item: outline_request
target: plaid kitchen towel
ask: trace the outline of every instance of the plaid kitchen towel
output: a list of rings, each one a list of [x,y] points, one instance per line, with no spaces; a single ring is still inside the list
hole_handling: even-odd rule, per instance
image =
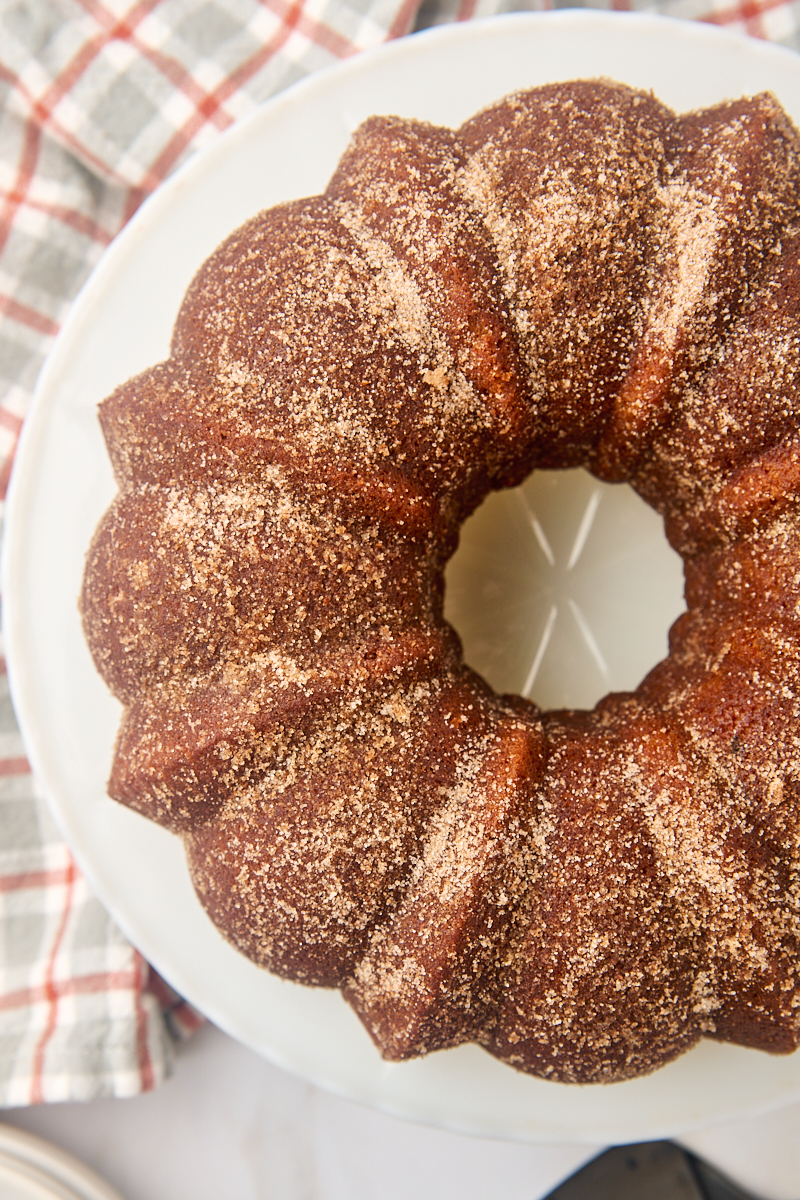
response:
[[[277,90],[312,71],[409,29],[419,0],[0,0],[0,486],[4,494],[19,431],[41,364],[71,301],[102,251],[143,199],[181,160]],[[173,1041],[195,1028],[200,1018],[163,983],[121,935],[87,887],[52,822],[28,768],[2,674],[0,701],[0,1104],[6,1106],[108,1095],[130,1095],[155,1086],[169,1070]]]
[[[685,20],[698,20],[721,26],[756,37],[777,42],[800,52],[800,0],[660,0],[585,0],[584,4],[575,0],[424,0],[417,14],[415,28],[422,28],[454,20],[462,20],[514,11],[546,11],[556,9],[583,7],[605,10],[653,13]]]
[[[144,198],[185,157],[276,91],[314,70],[410,29],[516,9],[553,7],[544,0],[410,0],[0,0],[0,495],[5,492],[16,443],[38,371],[71,301],[103,250]],[[167,987],[124,939],[90,892],[48,815],[26,762],[2,675],[0,689],[0,1106],[138,1093],[156,1085],[169,1069],[173,1043],[198,1025],[199,1016]],[[596,7],[633,8],[716,22],[800,49],[800,0],[599,0]]]

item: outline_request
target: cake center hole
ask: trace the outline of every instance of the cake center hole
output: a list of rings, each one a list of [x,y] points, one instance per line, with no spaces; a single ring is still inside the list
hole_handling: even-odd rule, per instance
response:
[[[498,691],[522,694],[544,708],[591,708],[607,692],[634,690],[646,673],[667,654],[668,629],[684,609],[682,562],[666,541],[661,518],[626,485],[606,485],[582,470],[534,472],[520,488],[492,494],[463,526],[460,544],[446,571],[445,615],[461,636],[467,662]]]

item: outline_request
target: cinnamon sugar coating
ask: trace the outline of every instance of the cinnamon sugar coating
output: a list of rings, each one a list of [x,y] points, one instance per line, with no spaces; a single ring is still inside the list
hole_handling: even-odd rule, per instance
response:
[[[305,983],[342,988],[385,1056],[397,1060],[473,1040],[516,1068],[565,1082],[618,1081],[655,1069],[706,1036],[782,1053],[797,1048],[800,1022],[800,512],[800,137],[769,94],[678,117],[651,96],[603,80],[553,85],[506,98],[453,131],[397,118],[373,118],[358,130],[324,195],[272,208],[236,231],[202,267],[182,303],[169,359],[118,389],[100,408],[120,491],[90,546],[81,605],[86,635],[100,672],[125,706],[109,793],[181,835],[199,897],[225,936],[260,966]],[[459,641],[443,619],[443,570],[463,522],[490,490],[518,484],[532,469],[578,467],[630,485],[663,516],[670,542],[685,560],[687,611],[671,629],[669,654],[633,693],[608,695],[592,712],[547,712],[516,697],[498,696],[463,663]]]

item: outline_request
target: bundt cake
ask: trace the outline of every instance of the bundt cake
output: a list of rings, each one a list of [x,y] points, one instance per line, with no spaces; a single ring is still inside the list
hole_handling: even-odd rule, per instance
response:
[[[120,490],[89,550],[81,607],[96,666],[124,707],[109,794],[182,836],[198,897],[225,936],[256,963],[294,981],[342,989],[386,1058],[398,1060],[472,1040],[518,1069],[559,1081],[615,1081],[653,1070],[706,1036],[781,1053],[796,1048],[800,1023],[800,426],[800,137],[775,99],[763,94],[679,117],[647,94],[607,81],[573,81],[505,97],[455,131],[397,117],[370,118],[356,133],[324,194],[266,210],[233,234],[201,268],[181,305],[169,359],[120,387],[101,405],[101,420]],[[685,561],[687,609],[671,630],[669,655],[632,693],[608,695],[593,711],[542,712],[522,698],[498,695],[464,664],[458,638],[443,620],[443,570],[464,521],[490,490],[517,485],[531,470],[582,466],[606,481],[626,481],[663,516],[669,540]]]

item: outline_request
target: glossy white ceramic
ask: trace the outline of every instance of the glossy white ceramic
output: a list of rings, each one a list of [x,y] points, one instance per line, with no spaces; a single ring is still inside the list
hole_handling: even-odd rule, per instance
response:
[[[86,546],[114,488],[95,414],[96,405],[112,387],[166,354],[175,311],[192,274],[220,239],[259,208],[322,188],[357,123],[372,112],[397,113],[454,124],[510,90],[556,79],[604,75],[652,90],[681,110],[770,87],[800,121],[800,58],[772,46],[730,36],[711,27],[642,16],[573,10],[452,26],[403,40],[317,76],[283,94],[191,161],[148,201],[107,253],[74,307],[43,374],[19,450],[9,503],[3,574],[7,650],[14,700],[33,767],[85,872],[124,930],[167,979],[221,1027],[263,1054],[324,1087],[391,1112],[449,1128],[515,1139],[612,1142],[658,1137],[766,1110],[800,1096],[800,1057],[776,1058],[709,1042],[652,1077],[599,1089],[560,1086],[516,1074],[472,1046],[401,1065],[383,1064],[358,1022],[337,994],[300,988],[263,974],[224,943],[203,914],[190,885],[179,840],[108,800],[104,792],[119,712],[91,665],[75,610]],[[546,661],[558,624],[573,620],[584,659],[594,661],[600,676],[576,698],[588,704],[610,686],[630,686],[654,659],[681,600],[659,529],[651,524],[641,551],[666,572],[671,598],[644,631],[639,660],[616,674],[613,618],[603,626],[602,607],[612,611],[627,567],[597,572],[583,593],[560,587],[548,643],[535,670],[541,635],[521,668],[533,696],[548,674],[561,685]],[[601,530],[604,500],[573,498],[569,528],[542,527],[554,561],[559,537],[564,545],[564,573],[581,538],[581,521]],[[601,604],[585,612],[582,596],[594,590]],[[461,579],[473,570],[464,559]],[[453,604],[460,585],[453,576]]]
[[[31,1134],[0,1122],[0,1197],[4,1200],[122,1200],[121,1196],[93,1171],[59,1148]]]

